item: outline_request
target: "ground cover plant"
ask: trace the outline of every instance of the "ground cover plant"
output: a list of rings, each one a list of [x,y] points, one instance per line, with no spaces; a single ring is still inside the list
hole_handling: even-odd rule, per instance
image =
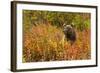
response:
[[[91,59],[91,44],[90,46],[91,40],[90,41],[91,37],[90,21],[91,17],[90,13],[80,13],[64,12],[48,11],[24,10],[23,11],[23,58],[22,60],[24,63],[29,62],[38,62],[51,61],[55,61],[72,60],[84,60]],[[71,41],[66,39],[69,39],[65,37],[64,28],[63,24],[67,25],[71,25],[73,22],[74,26],[72,29],[75,29],[76,36],[76,40],[71,45]]]

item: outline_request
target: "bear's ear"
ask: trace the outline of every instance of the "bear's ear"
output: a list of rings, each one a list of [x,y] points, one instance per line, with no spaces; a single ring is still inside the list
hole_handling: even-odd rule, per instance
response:
[[[75,27],[75,25],[72,21],[71,26],[74,27]]]
[[[63,26],[66,26],[68,24],[67,21],[64,21],[63,24]]]
[[[64,22],[63,27],[67,25],[65,24]]]

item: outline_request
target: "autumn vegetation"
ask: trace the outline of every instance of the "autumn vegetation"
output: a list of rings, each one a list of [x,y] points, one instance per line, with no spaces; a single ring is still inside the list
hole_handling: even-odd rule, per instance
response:
[[[89,13],[74,13],[66,12],[42,11],[41,11],[23,10],[23,60],[21,60],[25,63],[26,62],[38,62],[51,61],[55,61],[72,60],[83,60],[90,59],[91,57],[91,47],[90,42],[91,34],[90,23],[90,19],[91,17]],[[68,39],[64,37],[63,28],[63,23],[70,24],[73,22],[75,24],[76,40],[73,44],[71,46],[70,41],[65,40]]]

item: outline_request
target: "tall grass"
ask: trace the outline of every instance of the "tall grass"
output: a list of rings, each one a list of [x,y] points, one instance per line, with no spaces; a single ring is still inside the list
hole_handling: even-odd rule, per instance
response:
[[[91,58],[91,54],[90,39],[90,29],[85,29],[82,31],[76,30],[77,39],[73,45],[70,44],[70,41],[67,41],[65,37],[64,39],[64,33],[62,32],[63,30],[62,28],[58,27],[52,25],[40,24],[41,25],[33,26],[32,27],[29,31],[25,32],[24,31],[23,42],[24,42],[23,47],[23,62],[35,62],[50,61],[55,61],[70,60],[82,60],[89,59]]]

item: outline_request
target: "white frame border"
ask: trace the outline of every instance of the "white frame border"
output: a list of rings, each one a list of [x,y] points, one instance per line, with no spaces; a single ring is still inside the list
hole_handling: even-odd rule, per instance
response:
[[[96,15],[96,9],[94,8],[90,8],[86,7],[88,8],[80,7],[73,7],[69,6],[71,7],[63,6],[56,6],[42,5],[22,4],[17,4],[17,69],[29,69],[33,68],[34,69],[41,68],[45,68],[60,67],[65,67],[76,66],[95,65],[96,63],[96,45],[94,45],[96,42],[96,35],[95,37],[96,31],[96,17],[95,19]],[[22,42],[23,44],[22,39],[22,27],[23,29],[22,22],[22,11],[23,9],[30,10],[44,10],[53,11],[57,11],[72,12],[84,12],[89,13],[87,12],[91,13],[91,39],[92,43],[91,41],[91,47],[94,49],[91,49],[91,60],[79,60],[75,61],[77,60],[69,61],[61,61],[45,62],[41,62],[35,63],[37,62],[33,63],[22,63]]]

